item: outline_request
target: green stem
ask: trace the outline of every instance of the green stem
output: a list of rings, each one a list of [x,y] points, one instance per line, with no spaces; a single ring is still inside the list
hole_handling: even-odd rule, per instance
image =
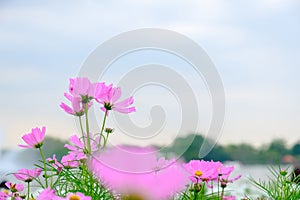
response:
[[[101,145],[101,140],[105,126],[107,116],[108,112],[108,110],[105,111],[105,112],[103,121],[101,130],[100,135],[99,144],[99,148]],[[105,137],[104,136],[104,144],[106,144],[105,140],[106,141]],[[105,146],[104,147],[105,149]]]
[[[104,143],[103,148],[105,148],[106,147],[109,135],[109,133],[107,133],[106,136],[106,138],[104,138]]]
[[[218,185],[217,187],[218,189],[218,200],[220,196],[219,195],[220,190],[219,192],[220,182],[220,175],[218,175],[218,183],[217,181]]]
[[[223,186],[221,193],[221,199],[223,199],[224,193],[224,188]]]
[[[83,127],[82,120],[81,116],[79,116],[79,119],[81,131],[84,145],[84,149],[87,149],[86,140],[85,139]]]
[[[27,200],[30,200],[30,182],[28,182],[28,186],[27,195]]]
[[[46,189],[48,186],[48,182],[47,178],[48,180],[47,172],[46,163],[44,154],[41,147],[39,147],[40,154],[42,158],[42,160],[44,167],[44,176],[46,185]]]
[[[87,138],[87,149],[88,153],[87,151],[88,157],[91,153],[91,142],[89,129],[88,116],[88,105],[86,102],[85,106],[85,110],[86,126],[86,130],[87,134],[86,132]]]

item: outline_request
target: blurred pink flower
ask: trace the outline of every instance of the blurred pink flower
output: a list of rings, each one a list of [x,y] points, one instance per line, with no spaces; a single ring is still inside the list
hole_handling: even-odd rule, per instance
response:
[[[56,198],[55,192],[54,190],[50,188],[47,188],[43,190],[39,195],[37,199],[38,200],[54,200],[55,196]]]
[[[17,178],[19,180],[26,182],[30,182],[34,179],[36,178],[41,174],[42,170],[41,168],[37,168],[30,170],[26,169],[22,169],[18,170],[18,173],[14,173],[15,178]]]
[[[199,180],[205,181],[206,183],[211,180],[213,180],[216,178],[218,178],[218,168],[223,164],[220,162],[209,161],[199,160],[191,160],[189,163],[185,164],[184,165],[185,170],[191,174],[190,178],[194,183],[199,182]]]
[[[9,197],[9,195],[5,192],[0,191],[0,200],[7,200]]]
[[[135,107],[128,107],[133,104],[134,101],[132,96],[122,101],[118,102],[116,102],[120,99],[121,95],[121,88],[119,87],[113,87],[112,84],[105,88],[104,90],[103,86],[96,87],[95,96],[96,101],[104,105],[103,106],[103,107],[100,109],[106,112],[107,111],[114,110],[123,113],[127,113],[136,112]],[[100,88],[101,92],[98,92],[98,88]]]
[[[161,200],[168,199],[174,195],[177,192],[184,190],[187,182],[187,174],[175,160],[166,160],[163,158],[158,159],[155,152],[155,149],[151,148],[125,147],[118,147],[113,149],[110,149],[105,152],[93,155],[90,163],[90,167],[100,181],[109,186],[110,188],[124,196],[134,197],[133,196],[148,200],[158,199]]]
[[[24,186],[21,184],[14,184],[10,182],[6,182],[5,184],[9,189],[12,193],[19,192],[24,190]]]
[[[43,145],[43,141],[45,136],[46,127],[44,126],[43,126],[41,131],[40,128],[37,127],[32,129],[32,132],[24,135],[22,137],[23,141],[29,145],[18,145],[19,147],[26,148],[39,148]]]

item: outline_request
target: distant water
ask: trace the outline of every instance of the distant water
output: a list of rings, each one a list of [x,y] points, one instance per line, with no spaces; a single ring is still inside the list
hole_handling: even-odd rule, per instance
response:
[[[260,196],[263,194],[261,190],[259,190],[253,185],[249,179],[252,178],[256,180],[257,181],[261,180],[262,181],[267,181],[271,179],[269,178],[274,178],[271,173],[269,169],[271,167],[275,168],[278,172],[278,165],[271,166],[269,165],[244,165],[240,164],[237,162],[234,162],[230,163],[226,163],[226,165],[234,165],[235,167],[234,173],[233,173],[231,177],[234,177],[240,174],[243,176],[238,180],[231,184],[229,184],[227,190],[231,190],[234,195],[240,198],[245,197],[243,196],[248,195],[253,198]],[[281,165],[281,169],[286,169],[290,172],[292,171],[293,167],[288,165]]]

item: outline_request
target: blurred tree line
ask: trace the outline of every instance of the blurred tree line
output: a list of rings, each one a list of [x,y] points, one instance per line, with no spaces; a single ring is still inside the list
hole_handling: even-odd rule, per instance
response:
[[[223,161],[238,161],[244,164],[277,164],[284,161],[283,158],[288,157],[291,163],[291,158],[300,161],[300,141],[299,141],[290,147],[287,147],[286,141],[282,139],[274,139],[273,141],[260,147],[255,147],[249,144],[241,143],[243,144],[236,144],[220,145],[216,144],[210,153],[202,159],[208,160]],[[177,155],[182,155],[182,158],[186,161],[193,159],[199,159],[198,155],[201,146],[204,140],[204,137],[198,134],[191,134],[184,137],[180,137],[175,140],[170,147],[162,149],[166,156],[174,154]]]
[[[202,159],[208,160],[223,161],[238,161],[244,164],[277,164],[282,161],[282,158],[287,155],[300,161],[300,141],[299,141],[290,147],[288,147],[285,140],[281,139],[274,139],[273,141],[260,147],[255,147],[249,144],[241,143],[243,144],[236,144],[220,145],[216,144],[210,153]],[[204,140],[203,136],[199,134],[190,134],[185,137],[181,137],[177,138],[173,141],[172,145],[167,147],[161,148],[166,157],[173,155],[180,156],[186,161],[194,159],[199,159],[198,154]],[[64,141],[54,138],[46,137],[44,143],[44,152],[46,157],[52,157],[53,154],[56,154],[58,160],[60,160],[62,156],[67,154],[68,150],[63,146],[69,141]]]

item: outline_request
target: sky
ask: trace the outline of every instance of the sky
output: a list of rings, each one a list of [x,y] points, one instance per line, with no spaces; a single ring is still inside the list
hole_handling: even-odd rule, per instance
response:
[[[116,1],[33,1],[1,0],[0,5],[0,86],[1,94],[0,103],[1,107],[0,124],[0,148],[13,148],[21,142],[21,136],[37,126],[47,126],[47,135],[65,139],[78,132],[75,119],[61,110],[58,105],[64,100],[63,93],[67,91],[69,78],[78,76],[83,64],[90,54],[102,43],[119,34],[129,31],[144,28],[157,28],[171,30],[186,36],[202,47],[213,62],[223,82],[226,100],[226,113],[223,129],[217,141],[221,144],[249,143],[257,146],[265,144],[276,138],[284,138],[290,145],[300,140],[300,53],[300,3],[296,0],[274,0],[224,1],[215,0],[207,1],[152,1],[148,0]],[[165,110],[167,121],[157,135],[153,133],[140,133],[146,137],[141,140],[122,133],[122,128],[117,128],[111,140],[112,144],[125,142],[132,143],[169,144],[177,137],[195,130],[186,130],[185,133],[175,134],[180,124],[182,108],[184,108],[172,93],[159,85],[151,85],[137,90],[134,94],[137,112],[129,116],[134,124],[141,127],[149,125],[153,120],[150,115],[152,107],[160,104]],[[166,65],[178,72],[187,82],[195,92],[198,105],[189,105],[188,109],[199,108],[199,126],[196,131],[206,135],[212,115],[210,94],[201,78],[185,63],[175,56],[163,52],[147,50],[133,53],[118,60],[106,71],[101,80],[116,84],[122,77],[136,66],[149,63],[157,63]],[[95,104],[98,123],[101,123],[101,112]],[[115,126],[112,116],[108,124]]]

